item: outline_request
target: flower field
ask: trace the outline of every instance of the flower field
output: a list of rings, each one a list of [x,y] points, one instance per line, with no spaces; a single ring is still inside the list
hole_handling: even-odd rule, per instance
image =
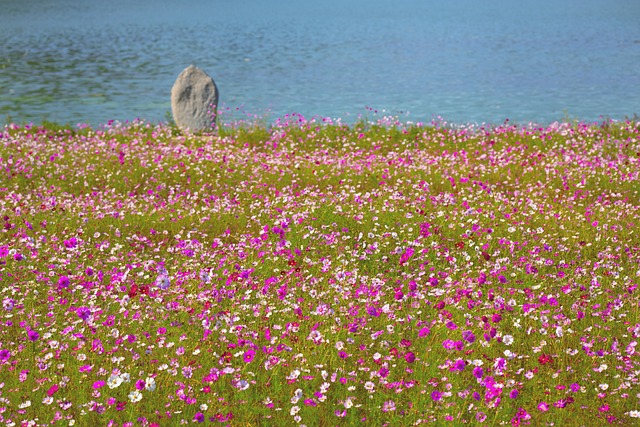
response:
[[[236,426],[433,425],[630,426],[640,422],[640,289],[640,125],[632,121],[585,124],[459,126],[397,122],[392,117],[345,126],[339,121],[288,115],[269,126],[235,123],[206,136],[186,135],[167,125],[113,123],[99,128],[6,125],[0,137],[0,425],[167,426],[198,423]]]

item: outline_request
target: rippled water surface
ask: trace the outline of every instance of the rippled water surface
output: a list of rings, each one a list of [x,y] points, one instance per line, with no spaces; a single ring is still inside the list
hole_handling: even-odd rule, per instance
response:
[[[182,69],[193,62],[215,78],[223,105],[271,119],[293,112],[355,120],[361,114],[374,115],[367,107],[415,121],[429,121],[439,116],[457,123],[514,121],[546,123],[567,117],[590,121],[640,114],[640,2],[633,0],[456,0],[442,1],[420,0],[327,0],[305,1],[271,0],[161,1],[0,0],[0,120],[99,124],[111,120],[165,120],[170,110],[170,88]]]

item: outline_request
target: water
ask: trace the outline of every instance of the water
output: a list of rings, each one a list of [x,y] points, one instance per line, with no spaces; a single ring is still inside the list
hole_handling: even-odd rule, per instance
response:
[[[224,107],[272,120],[293,111],[307,116],[340,117],[347,122],[357,120],[359,116],[396,115],[405,120],[428,122],[438,117],[457,123],[501,123],[505,121],[547,123],[565,118],[593,121],[611,118],[620,120],[640,112],[640,3],[636,0],[546,0],[532,1],[494,0],[312,0],[219,0],[215,1],[121,0],[106,2],[74,0],[0,0],[0,121],[51,121],[97,125],[112,120],[166,120],[170,111],[170,89],[180,71],[193,62],[215,78]]]

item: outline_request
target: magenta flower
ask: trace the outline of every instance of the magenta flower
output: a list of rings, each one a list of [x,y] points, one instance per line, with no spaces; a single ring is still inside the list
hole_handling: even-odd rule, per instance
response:
[[[243,359],[245,363],[249,363],[252,362],[255,356],[255,350],[251,349],[250,349],[244,352]]]
[[[418,333],[418,336],[422,338],[428,336],[430,333],[430,329],[427,327],[423,327],[425,328],[420,329]]]
[[[144,389],[146,385],[146,381],[141,379],[137,381],[136,380],[135,387],[138,390],[142,390]]]
[[[29,340],[33,342],[37,341],[38,340],[40,336],[38,332],[32,329],[30,329],[27,334]]]
[[[549,407],[549,405],[545,402],[540,402],[537,407],[539,411],[545,412],[548,411]]]
[[[61,276],[58,281],[58,287],[61,288],[65,288],[65,289],[69,287],[70,280],[69,279],[67,276]]]
[[[91,314],[91,310],[87,307],[81,307],[77,309],[77,313],[78,317],[84,321],[86,321],[90,318]]]
[[[0,361],[4,362],[8,361],[11,356],[11,352],[9,350],[5,349],[1,349],[0,352]]]
[[[94,390],[95,389],[99,389],[105,385],[105,382],[101,380],[94,382],[92,386]]]
[[[461,359],[457,359],[456,362],[455,362],[452,370],[458,371],[462,371],[465,369],[466,363],[465,361]]]
[[[442,398],[442,394],[440,391],[436,390],[434,390],[431,394],[431,399],[436,402],[441,400]]]
[[[59,389],[59,388],[58,384],[55,384],[51,386],[46,393],[49,397],[53,396]]]
[[[414,253],[414,249],[411,247],[407,247],[405,251],[401,256],[400,261],[400,265],[404,264],[405,263],[412,257]]]
[[[476,340],[475,336],[472,331],[468,330],[462,332],[462,336],[463,340],[468,341],[466,342],[472,343]]]
[[[478,379],[480,379],[483,377],[484,371],[483,373],[483,368],[479,366],[476,366],[473,370],[473,376]]]
[[[412,363],[414,362],[416,358],[414,353],[412,352],[407,352],[405,355],[405,359],[407,362],[408,363]]]

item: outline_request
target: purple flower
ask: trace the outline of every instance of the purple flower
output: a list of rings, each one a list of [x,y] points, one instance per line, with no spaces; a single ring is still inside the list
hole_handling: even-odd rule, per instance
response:
[[[255,356],[255,350],[251,349],[250,349],[244,352],[243,359],[245,363],[249,363],[252,362]]]
[[[454,362],[453,370],[462,371],[463,371],[466,365],[465,361],[461,359],[457,359],[455,363]]]
[[[432,400],[437,402],[437,401],[441,400],[442,396],[442,394],[440,391],[436,390],[434,390],[431,394],[431,396]]]
[[[472,343],[476,340],[475,336],[472,331],[468,330],[462,332],[462,338],[466,341],[470,343]]]
[[[15,300],[14,300],[11,298],[5,298],[3,301],[3,308],[8,311],[10,311],[14,308],[15,304]]]
[[[367,312],[370,316],[375,317],[379,317],[381,313],[376,307],[375,307],[372,306],[367,308]]]
[[[405,355],[405,360],[409,363],[413,363],[415,360],[415,354],[412,352],[407,352]]]
[[[68,277],[66,276],[61,276],[58,281],[58,287],[61,288],[68,288],[69,286],[70,281]]]
[[[401,255],[400,262],[401,265],[405,263],[412,257],[414,253],[414,249],[411,247],[407,247],[404,253]]]
[[[146,383],[146,381],[141,379],[137,381],[136,380],[135,387],[137,390],[141,390],[145,389]]]
[[[30,341],[34,342],[38,340],[40,336],[38,332],[32,329],[30,329],[27,334]]]
[[[422,338],[428,336],[430,333],[430,329],[427,327],[425,327],[419,330],[421,331],[418,332],[418,336]]]
[[[478,366],[476,366],[473,370],[473,374],[475,378],[480,379],[482,378],[484,373],[482,367]]]
[[[9,254],[9,250],[7,246],[0,246],[0,258],[4,258]]]
[[[540,402],[537,407],[539,411],[545,412],[548,411],[549,407],[549,406],[546,402],[542,401],[544,402]]]
[[[10,351],[6,349],[2,349],[1,351],[0,349],[0,361],[5,362],[11,357],[11,353]]]
[[[445,340],[444,340],[442,344],[445,349],[450,350],[454,349],[455,345],[454,341],[449,339]]]
[[[91,314],[91,310],[87,307],[80,307],[79,309],[78,307],[77,313],[78,317],[84,321],[86,321],[90,318]]]
[[[512,399],[516,399],[519,394],[518,390],[516,389],[512,389],[510,393],[509,392],[509,397]]]
[[[197,412],[194,416],[193,420],[196,422],[200,423],[204,422],[204,416],[202,412]]]
[[[14,260],[16,261],[20,261],[23,260],[23,255],[19,253],[16,253],[14,256]]]
[[[167,290],[170,286],[170,280],[168,276],[164,275],[160,275],[157,279],[156,283],[158,287],[162,290]]]

